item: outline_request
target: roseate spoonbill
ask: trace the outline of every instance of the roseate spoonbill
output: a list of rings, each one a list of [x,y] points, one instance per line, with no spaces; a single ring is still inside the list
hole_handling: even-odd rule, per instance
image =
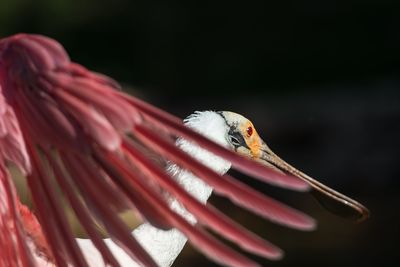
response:
[[[265,182],[290,189],[304,191],[311,186],[333,203],[361,220],[368,216],[368,211],[360,204],[328,188],[293,168],[273,154],[259,137],[251,123],[239,115],[227,112],[206,112],[195,114],[186,121],[195,131],[183,126],[179,119],[120,91],[117,83],[108,77],[90,71],[71,61],[61,45],[49,38],[37,35],[20,34],[0,40],[0,148],[0,263],[4,266],[32,266],[49,263],[59,266],[89,266],[81,247],[88,248],[84,241],[75,241],[55,188],[59,187],[91,239],[92,248],[106,265],[120,266],[121,254],[142,266],[157,266],[157,261],[142,247],[140,234],[131,235],[129,230],[116,215],[123,208],[134,208],[148,223],[141,227],[156,227],[165,230],[175,228],[184,234],[193,245],[213,260],[228,266],[258,266],[256,263],[222,243],[204,229],[211,229],[222,237],[237,243],[245,250],[270,259],[279,259],[282,255],[281,250],[235,223],[211,206],[203,203],[212,191],[231,199],[236,204],[277,223],[301,230],[312,230],[315,226],[314,220],[302,213],[270,199],[224,173],[231,166]],[[16,164],[26,176],[30,188],[38,219],[19,202],[6,166],[8,162]],[[152,161],[151,154],[171,162],[169,173]],[[98,224],[107,230],[111,240],[103,240],[97,229]],[[202,188],[208,192],[190,194],[191,188]],[[108,248],[111,241],[120,247],[119,253],[114,254],[116,247]],[[202,136],[204,129],[211,134],[212,141]],[[189,182],[189,188],[182,177],[190,177]],[[204,195],[200,202],[195,198]],[[177,146],[173,143],[177,136]],[[176,179],[170,178],[176,173]]]

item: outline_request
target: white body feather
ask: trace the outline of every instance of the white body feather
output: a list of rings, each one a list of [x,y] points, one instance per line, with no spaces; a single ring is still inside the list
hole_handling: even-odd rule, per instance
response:
[[[145,223],[136,228],[132,233],[136,239],[161,267],[170,267],[183,248],[187,240],[182,233],[175,229],[166,231],[153,227],[150,223]],[[222,117],[215,112],[209,111],[197,112],[189,117],[184,121],[187,126],[225,147],[229,146],[226,140],[227,125]],[[212,193],[212,188],[188,171],[182,170],[172,163],[168,168],[171,175],[191,194],[200,201],[205,203]],[[230,163],[218,157],[183,139],[178,139],[177,146],[213,170],[221,174],[226,173],[230,167]],[[100,254],[91,241],[87,239],[76,239],[83,252],[90,266],[105,266]],[[118,246],[111,239],[106,239],[105,242],[110,249],[121,266],[139,266]],[[196,220],[177,200],[173,199],[170,204],[172,209],[194,224]]]

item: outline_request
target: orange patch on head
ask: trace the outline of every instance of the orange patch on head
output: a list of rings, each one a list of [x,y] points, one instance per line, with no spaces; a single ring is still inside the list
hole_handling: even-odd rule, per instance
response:
[[[243,125],[240,126],[240,129],[246,143],[248,147],[249,147],[253,158],[259,158],[261,155],[261,149],[260,151],[261,144],[261,140],[259,136],[254,127],[250,121],[249,121]]]

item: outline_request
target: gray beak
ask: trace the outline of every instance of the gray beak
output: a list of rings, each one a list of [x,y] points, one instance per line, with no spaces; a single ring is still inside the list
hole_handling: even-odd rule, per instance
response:
[[[331,212],[342,217],[349,218],[358,222],[362,221],[369,217],[369,210],[361,204],[354,200],[336,191],[321,183],[300,171],[289,164],[276,155],[264,142],[262,142],[261,149],[261,154],[257,161],[265,165],[285,173],[288,173],[305,181],[312,187],[312,194],[322,206]]]

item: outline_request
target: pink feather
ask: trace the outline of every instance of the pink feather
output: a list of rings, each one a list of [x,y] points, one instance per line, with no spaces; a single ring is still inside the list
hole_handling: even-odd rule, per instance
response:
[[[163,228],[175,227],[185,234],[193,245],[216,262],[231,266],[259,266],[254,262],[221,242],[206,231],[205,227],[234,242],[249,252],[271,259],[278,259],[283,255],[281,250],[235,223],[211,206],[202,204],[192,197],[127,139],[132,137],[143,146],[159,155],[175,162],[183,168],[191,171],[213,187],[218,194],[229,198],[237,204],[275,222],[302,230],[314,229],[315,223],[313,219],[267,197],[227,175],[220,176],[175,147],[170,136],[179,136],[196,143],[205,149],[231,162],[233,167],[267,183],[302,192],[310,187],[298,178],[274,171],[222,147],[184,126],[179,119],[142,101],[121,92],[118,83],[104,75],[92,72],[70,60],[63,47],[52,39],[38,35],[19,34],[0,40],[0,194],[0,262],[8,266],[33,266],[31,252],[25,244],[27,235],[15,204],[20,202],[15,194],[4,163],[8,161],[15,163],[27,177],[40,224],[44,234],[42,238],[49,248],[47,255],[57,266],[87,266],[86,262],[74,239],[53,185],[57,183],[104,260],[112,265],[117,265],[116,260],[105,245],[95,227],[96,222],[103,225],[113,240],[122,247],[129,256],[146,266],[156,266],[154,261],[130,234],[129,230],[116,215],[121,207],[134,207],[147,220]],[[199,219],[199,225],[192,225],[170,208],[166,192],[177,199]],[[13,231],[8,231],[5,226],[11,223]],[[146,125],[152,125],[153,132]]]

